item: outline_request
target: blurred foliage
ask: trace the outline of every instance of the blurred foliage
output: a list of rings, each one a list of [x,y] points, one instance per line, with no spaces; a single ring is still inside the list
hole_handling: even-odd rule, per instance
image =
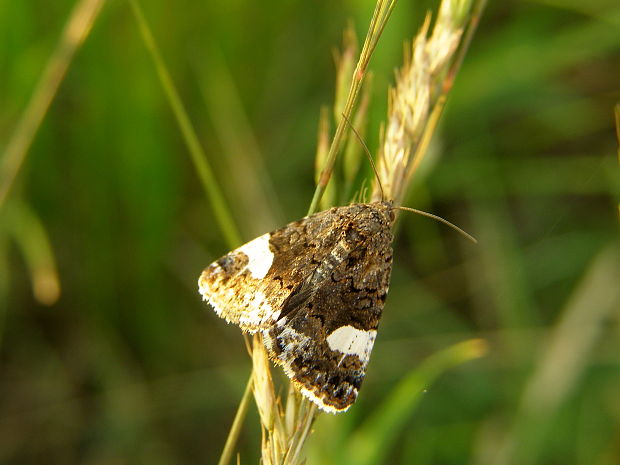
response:
[[[476,248],[443,226],[415,215],[401,215],[390,296],[361,397],[349,414],[319,417],[307,451],[311,464],[354,455],[348,440],[384,441],[368,422],[380,413],[423,360],[461,341],[482,337],[490,348],[487,357],[451,370],[411,403],[412,414],[398,419],[381,463],[442,464],[612,464],[620,462],[620,260],[618,254],[618,203],[620,183],[612,108],[620,98],[620,5],[614,0],[491,1],[457,80],[432,156],[416,176],[406,205],[438,213],[472,232],[481,242]],[[35,139],[16,184],[0,214],[0,463],[34,464],[211,463],[218,458],[251,367],[238,329],[224,324],[201,303],[195,285],[200,269],[227,250],[127,2],[111,1],[105,5],[82,49],[78,52]],[[170,2],[151,0],[143,6],[164,57],[245,240],[304,215],[313,192],[313,160],[321,105],[332,103],[335,81],[331,51],[339,44],[348,19],[363,36],[374,2]],[[0,1],[0,151],[4,148],[63,29],[74,2],[12,1]],[[386,107],[386,88],[402,58],[402,43],[414,35],[430,2],[400,1],[373,60],[373,95],[366,138],[373,151]],[[240,441],[242,464],[257,461],[260,430],[255,413],[250,414]],[[41,273],[60,295],[41,298]]]

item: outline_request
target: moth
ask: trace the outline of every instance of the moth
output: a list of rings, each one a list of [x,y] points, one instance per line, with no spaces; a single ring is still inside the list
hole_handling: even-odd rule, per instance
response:
[[[324,411],[334,413],[346,411],[355,401],[364,378],[388,291],[392,264],[392,228],[395,218],[392,202],[382,201],[337,207],[306,217],[259,237],[232,251],[211,264],[202,273],[198,282],[200,293],[220,317],[249,333],[261,332],[269,357],[281,366],[300,392]]]

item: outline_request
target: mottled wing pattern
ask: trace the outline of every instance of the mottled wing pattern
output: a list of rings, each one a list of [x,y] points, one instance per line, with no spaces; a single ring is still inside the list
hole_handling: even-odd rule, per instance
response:
[[[354,402],[364,376],[388,288],[392,262],[391,229],[394,218],[391,204],[383,202],[334,208],[292,223],[281,229],[259,237],[224,256],[205,269],[199,279],[199,291],[219,315],[250,333],[261,331],[270,357],[280,364],[301,392],[326,412],[344,411]]]
[[[391,206],[383,204],[352,205],[347,216],[339,226],[341,237],[322,262],[297,290],[285,302],[276,325],[263,331],[266,347],[303,394],[324,410],[332,413],[346,410],[356,400],[370,356],[388,289],[392,263],[391,232],[393,217]]]
[[[330,228],[336,209],[331,209],[289,224],[283,228],[263,235],[234,250],[211,264],[202,273],[198,281],[199,291],[220,317],[240,326],[242,330],[252,333],[271,326],[279,317],[283,303],[302,281],[313,272],[329,252],[338,238],[338,232]]]

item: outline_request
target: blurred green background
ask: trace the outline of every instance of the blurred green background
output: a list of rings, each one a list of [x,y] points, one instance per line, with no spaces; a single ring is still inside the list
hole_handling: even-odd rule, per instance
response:
[[[620,6],[616,0],[491,1],[460,72],[430,157],[416,177],[406,205],[442,215],[478,237],[477,247],[439,224],[415,215],[401,216],[390,294],[360,400],[346,415],[320,417],[306,449],[310,463],[354,463],[351,438],[381,443],[372,463],[445,464],[620,464],[620,268],[618,236],[619,175],[613,109],[620,96]],[[222,322],[200,300],[195,283],[202,268],[229,249],[219,230],[128,3],[116,0],[106,3],[82,49],[78,52],[35,139],[16,184],[0,214],[0,463],[171,464],[214,463],[219,455],[251,368],[239,330]],[[338,47],[348,20],[363,38],[374,2],[245,1],[215,2],[149,0],[144,11],[245,240],[305,215],[312,195],[314,155],[320,106],[332,103],[334,83],[333,48]],[[0,150],[4,149],[63,30],[75,1],[1,1],[0,6]],[[397,427],[380,435],[355,435],[361,425],[369,425],[399,384],[433,354],[471,338],[483,338],[489,346],[486,356],[445,372],[402,414]],[[372,62],[374,90],[367,141],[374,153],[386,108],[386,89],[402,59],[402,45],[419,29],[425,11],[437,3],[400,0]],[[241,463],[257,463],[261,431],[252,406],[240,440]],[[57,300],[49,277],[55,263],[61,287]]]

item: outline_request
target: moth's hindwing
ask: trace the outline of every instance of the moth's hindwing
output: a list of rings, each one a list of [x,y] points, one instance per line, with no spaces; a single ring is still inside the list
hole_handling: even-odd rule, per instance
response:
[[[292,223],[281,229],[259,237],[219,259],[204,270],[199,280],[200,292],[220,316],[249,332],[261,331],[270,357],[283,366],[286,373],[303,394],[326,412],[345,411],[355,400],[364,376],[388,289],[392,262],[391,229],[394,218],[390,203],[374,203],[335,208]]]

